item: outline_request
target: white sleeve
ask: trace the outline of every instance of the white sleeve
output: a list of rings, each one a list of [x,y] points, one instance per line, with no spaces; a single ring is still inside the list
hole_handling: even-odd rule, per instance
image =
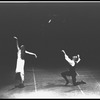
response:
[[[72,64],[74,62],[66,55],[65,54],[65,58],[68,62],[68,63]]]

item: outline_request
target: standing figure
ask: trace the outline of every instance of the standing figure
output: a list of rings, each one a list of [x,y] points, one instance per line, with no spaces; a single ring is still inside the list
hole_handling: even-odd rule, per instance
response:
[[[23,45],[22,44],[19,48],[18,39],[18,38],[14,36],[14,39],[16,39],[17,48],[18,52],[17,53],[17,57],[16,70],[15,69],[16,76],[15,77],[16,81],[19,81],[20,82],[19,85],[15,85],[16,88],[17,86],[20,87],[24,87],[24,72],[25,58],[24,60],[25,53],[32,55],[34,55],[37,59],[37,55],[35,53],[31,53],[31,52],[25,50],[25,46]]]
[[[78,54],[77,56],[73,56],[72,59],[69,58],[67,54],[66,54],[64,50],[62,50],[63,54],[64,52],[65,60],[68,61],[69,65],[70,65],[67,71],[61,73],[61,75],[66,81],[66,86],[69,82],[69,81],[66,76],[71,76],[72,78],[72,82],[74,86],[77,85],[76,79],[77,73],[75,70],[75,65],[80,62],[81,58],[80,60],[80,55]]]

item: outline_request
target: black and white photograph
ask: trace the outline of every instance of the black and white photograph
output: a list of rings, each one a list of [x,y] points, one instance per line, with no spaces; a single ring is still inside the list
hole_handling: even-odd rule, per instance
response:
[[[22,99],[31,99],[29,98],[38,99],[46,98],[53,99],[63,99],[72,98],[74,99],[79,98],[83,98],[87,99],[92,98],[100,98],[100,39],[100,1],[0,1],[0,98],[13,99],[17,98]]]

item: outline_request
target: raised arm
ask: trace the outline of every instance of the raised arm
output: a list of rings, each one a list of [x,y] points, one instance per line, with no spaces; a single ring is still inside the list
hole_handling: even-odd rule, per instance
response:
[[[78,55],[78,61],[75,62],[78,63],[79,63],[81,59],[80,60],[80,55],[78,53],[77,57]]]
[[[16,40],[17,49],[19,50],[20,49],[19,46],[18,42],[18,38],[14,36],[14,37]]]
[[[62,51],[64,54],[65,56],[66,54],[64,50],[63,49]]]
[[[63,49],[62,51],[64,54],[66,60],[70,63],[72,63],[72,61],[65,52]]]
[[[32,55],[34,55],[37,59],[37,55],[36,54],[25,50],[25,53]]]

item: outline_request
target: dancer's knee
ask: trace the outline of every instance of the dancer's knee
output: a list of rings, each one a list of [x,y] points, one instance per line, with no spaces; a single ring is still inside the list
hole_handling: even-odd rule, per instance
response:
[[[62,72],[61,75],[63,77],[67,76]]]

